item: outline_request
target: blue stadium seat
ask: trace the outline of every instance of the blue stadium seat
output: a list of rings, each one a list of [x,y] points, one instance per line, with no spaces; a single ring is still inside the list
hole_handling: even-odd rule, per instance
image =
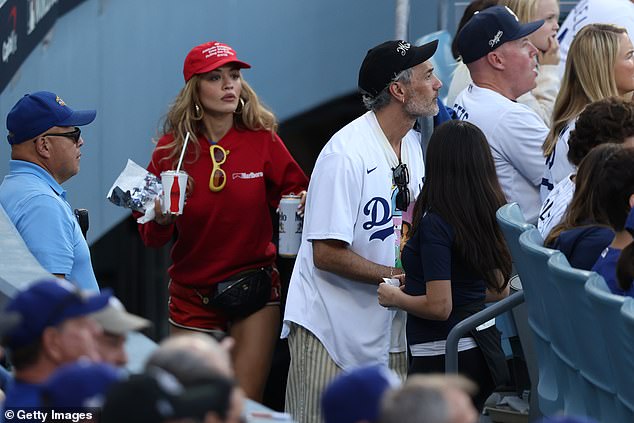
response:
[[[548,262],[549,272],[556,288],[559,292],[559,302],[549,312],[550,321],[556,326],[564,322],[569,322],[570,326],[563,329],[570,332],[568,337],[559,339],[564,331],[553,333],[553,347],[557,338],[573,348],[575,354],[571,363],[581,375],[581,383],[569,386],[576,396],[581,395],[586,405],[587,415],[603,422],[619,420],[614,416],[617,405],[615,379],[608,352],[601,333],[601,329],[595,311],[585,290],[585,283],[594,273],[572,268],[563,254],[558,252]]]
[[[603,278],[597,274],[592,274],[584,286],[595,311],[594,315],[598,318],[609,356],[605,358],[614,363],[617,398],[617,419],[604,419],[608,421],[634,422],[634,410],[630,410],[625,404],[622,394],[628,391],[632,391],[632,376],[634,376],[634,361],[625,356],[627,349],[625,342],[629,342],[625,335],[624,319],[621,315],[621,309],[624,303],[625,297],[618,295],[612,294]],[[626,371],[627,363],[633,364],[630,371]]]
[[[552,415],[563,408],[563,401],[560,397],[559,391],[555,382],[553,369],[549,367],[544,367],[546,361],[543,356],[550,354],[550,343],[546,334],[536,319],[543,319],[543,309],[534,293],[533,284],[529,282],[528,269],[522,263],[518,264],[524,254],[519,243],[519,238],[522,233],[535,228],[535,226],[526,222],[517,203],[510,203],[501,207],[496,213],[496,217],[511,253],[516,269],[519,274],[526,301],[528,320],[527,325],[530,333],[528,337],[530,342],[521,339],[532,384],[532,396],[531,406],[539,408],[542,414]],[[535,416],[535,409],[530,413]],[[520,327],[524,326],[520,322]]]
[[[440,91],[440,98],[445,102],[448,93],[449,85],[451,81],[453,71],[457,64],[455,59],[451,51],[452,36],[447,30],[442,30],[427,34],[417,39],[414,44],[418,46],[429,42],[435,39],[439,41],[437,50],[433,57],[430,60],[434,67],[434,72],[443,84],[443,86]]]
[[[634,377],[634,299],[627,296],[621,309],[621,316],[623,320],[622,333],[624,349],[622,352],[622,362],[618,363],[620,367],[615,367],[615,372],[620,372],[629,377],[630,382]],[[629,389],[619,393],[619,398],[628,409],[630,413],[634,413],[634,390],[630,385]],[[633,418],[628,421],[634,421]]]
[[[559,300],[556,290],[551,285],[548,273],[547,262],[557,251],[543,247],[543,241],[537,229],[533,227],[519,235],[520,250],[514,257],[516,267],[521,278],[527,305],[529,325],[534,337],[534,343],[539,365],[539,381],[537,390],[540,408],[543,414],[552,416],[563,410],[567,412],[578,412],[583,411],[581,398],[568,395],[564,398],[564,393],[567,393],[569,384],[578,380],[579,376],[576,372],[570,370],[571,366],[566,366],[569,360],[566,348],[562,350],[552,345],[557,342],[551,339],[559,335],[552,328],[550,307]],[[517,213],[521,213],[518,206]]]

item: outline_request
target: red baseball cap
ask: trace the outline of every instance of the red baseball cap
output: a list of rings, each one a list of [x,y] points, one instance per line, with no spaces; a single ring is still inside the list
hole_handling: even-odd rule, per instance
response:
[[[226,44],[214,41],[195,46],[188,54],[185,60],[183,70],[184,77],[186,82],[195,74],[200,74],[209,72],[222,66],[228,63],[236,63],[241,68],[251,68],[250,65],[237,59],[235,50]]]

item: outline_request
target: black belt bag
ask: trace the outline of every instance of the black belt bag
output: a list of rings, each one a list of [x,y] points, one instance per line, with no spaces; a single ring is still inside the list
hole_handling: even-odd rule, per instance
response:
[[[217,284],[216,292],[210,302],[211,306],[221,309],[232,318],[243,318],[248,316],[263,308],[269,302],[271,294],[271,276],[272,268],[269,267],[243,272],[228,280]]]

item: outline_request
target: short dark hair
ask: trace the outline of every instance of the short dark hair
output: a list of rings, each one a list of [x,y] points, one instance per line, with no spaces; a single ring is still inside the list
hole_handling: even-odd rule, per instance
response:
[[[573,165],[578,166],[591,149],[601,144],[610,143],[622,143],[626,138],[634,136],[634,104],[620,98],[610,97],[589,104],[579,116],[576,122],[575,129],[571,132],[568,143],[569,144],[568,159]]]
[[[35,341],[25,346],[16,349],[10,348],[8,349],[10,361],[13,367],[17,370],[23,370],[35,364],[39,358],[42,350],[42,338],[40,337]]]

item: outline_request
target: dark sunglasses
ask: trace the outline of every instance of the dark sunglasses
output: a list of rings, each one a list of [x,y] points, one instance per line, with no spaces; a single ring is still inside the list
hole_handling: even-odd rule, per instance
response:
[[[409,190],[407,186],[409,182],[409,173],[406,164],[400,163],[397,167],[392,169],[393,173],[393,179],[394,183],[398,189],[398,192],[396,196],[396,209],[403,211],[407,211],[408,206],[410,202],[410,194]]]
[[[77,145],[79,141],[81,136],[81,131],[79,127],[75,127],[73,131],[62,133],[47,133],[42,136],[54,136],[65,137],[71,139]]]

